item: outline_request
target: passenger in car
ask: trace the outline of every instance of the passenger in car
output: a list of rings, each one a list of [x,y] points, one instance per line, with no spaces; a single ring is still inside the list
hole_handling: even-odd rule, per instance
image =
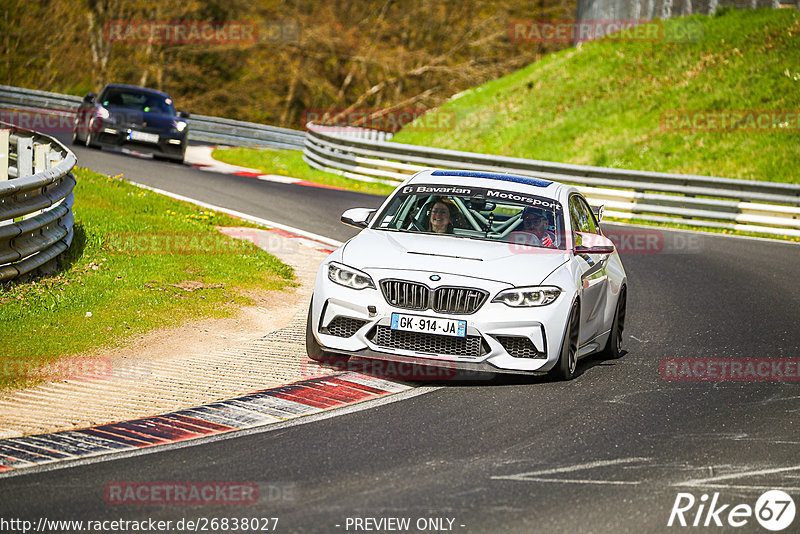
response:
[[[438,199],[433,205],[430,210],[429,221],[429,230],[436,233],[444,233],[453,234],[453,222],[455,218],[455,213],[457,209],[453,203],[445,199]]]
[[[511,241],[518,244],[525,244],[550,248],[555,248],[556,235],[548,230],[549,221],[545,211],[539,208],[529,207],[525,207],[522,213],[522,228],[509,234]]]

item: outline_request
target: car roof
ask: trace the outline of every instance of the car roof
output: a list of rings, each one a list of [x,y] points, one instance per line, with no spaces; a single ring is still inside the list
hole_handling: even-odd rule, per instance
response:
[[[565,187],[569,187],[561,183],[528,176],[517,175],[510,173],[503,173],[469,170],[454,170],[432,169],[419,172],[409,179],[407,183],[425,183],[455,185],[471,185],[475,187],[498,188],[516,192],[522,192],[550,198],[558,199],[561,191]]]
[[[121,89],[135,90],[136,91],[153,94],[167,98],[170,98],[169,95],[163,92],[143,87],[131,85],[121,84],[107,84],[103,90],[110,88]]]

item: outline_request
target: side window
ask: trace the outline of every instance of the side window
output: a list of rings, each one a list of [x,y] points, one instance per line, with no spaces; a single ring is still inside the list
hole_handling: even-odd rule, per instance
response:
[[[582,196],[579,200],[579,205],[582,206],[588,225],[592,229],[586,230],[596,234],[601,233],[591,208]]]
[[[584,200],[576,194],[570,197],[569,205],[572,230],[578,232],[586,232],[598,234],[599,232],[590,209]]]
[[[582,231],[581,226],[581,220],[580,213],[578,207],[577,201],[577,197],[573,196],[569,198],[569,208],[571,224],[571,228],[573,232]]]

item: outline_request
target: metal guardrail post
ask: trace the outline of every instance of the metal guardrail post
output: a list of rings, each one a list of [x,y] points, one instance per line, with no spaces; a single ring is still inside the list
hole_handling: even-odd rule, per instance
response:
[[[63,159],[59,153],[55,151],[49,151],[46,155],[46,163],[45,168],[50,169],[54,167],[63,160]]]
[[[46,155],[51,149],[51,145],[48,143],[35,143],[33,151],[33,158],[34,172],[37,173],[46,170],[47,166],[46,159]]]
[[[33,274],[49,272],[58,266],[59,257],[70,247],[73,236],[73,216],[71,210],[74,201],[73,192],[76,181],[70,172],[76,163],[76,156],[56,139],[36,132],[5,123],[0,123],[0,131],[7,147],[8,169],[7,174],[10,179],[0,181],[0,283]]]
[[[39,173],[44,171],[48,168],[46,156],[51,150],[51,143],[40,143],[36,142],[33,146],[33,173]],[[24,216],[23,219],[29,219],[35,217],[43,212],[43,210],[35,210]]]
[[[9,144],[10,130],[6,129],[0,129],[0,181],[8,180],[9,152]]]
[[[20,177],[29,176],[33,174],[33,138],[20,136],[17,139],[17,166],[17,176]]]

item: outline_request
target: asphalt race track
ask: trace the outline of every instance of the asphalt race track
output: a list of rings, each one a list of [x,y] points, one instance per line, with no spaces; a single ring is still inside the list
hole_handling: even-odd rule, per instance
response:
[[[339,217],[344,210],[355,205],[361,207],[378,207],[383,199],[377,196],[333,189],[301,186],[272,182],[265,182],[253,178],[202,171],[190,167],[117,152],[102,151],[69,145],[68,135],[57,136],[74,151],[78,159],[78,165],[104,174],[113,175],[123,174],[126,179],[209,203],[306,230],[331,238],[343,241],[355,235],[358,231],[338,223]]]
[[[346,532],[389,531],[355,519],[410,518],[410,532],[657,532],[686,530],[666,527],[678,493],[718,496],[718,503],[730,505],[718,516],[725,526],[687,530],[765,532],[753,516],[739,529],[727,524],[729,510],[740,503],[755,507],[758,497],[768,489],[784,489],[800,506],[800,381],[678,381],[662,378],[661,363],[666,358],[798,358],[800,351],[800,245],[666,231],[670,239],[691,237],[692,245],[653,253],[623,254],[623,261],[630,281],[624,357],[616,361],[581,359],[578,378],[568,383],[515,377],[459,383],[440,382],[431,393],[300,425],[132,457],[0,479],[0,509],[3,517],[95,520],[118,519],[279,518],[277,532]],[[354,233],[337,220],[348,207],[379,205],[379,197],[334,190],[265,182],[81,147],[75,149],[80,165],[225,207],[344,241]],[[106,504],[105,485],[123,481],[247,481],[265,488],[256,504],[233,506],[139,506]],[[684,514],[690,525],[699,509],[697,504]],[[788,531],[797,532],[798,518]]]

